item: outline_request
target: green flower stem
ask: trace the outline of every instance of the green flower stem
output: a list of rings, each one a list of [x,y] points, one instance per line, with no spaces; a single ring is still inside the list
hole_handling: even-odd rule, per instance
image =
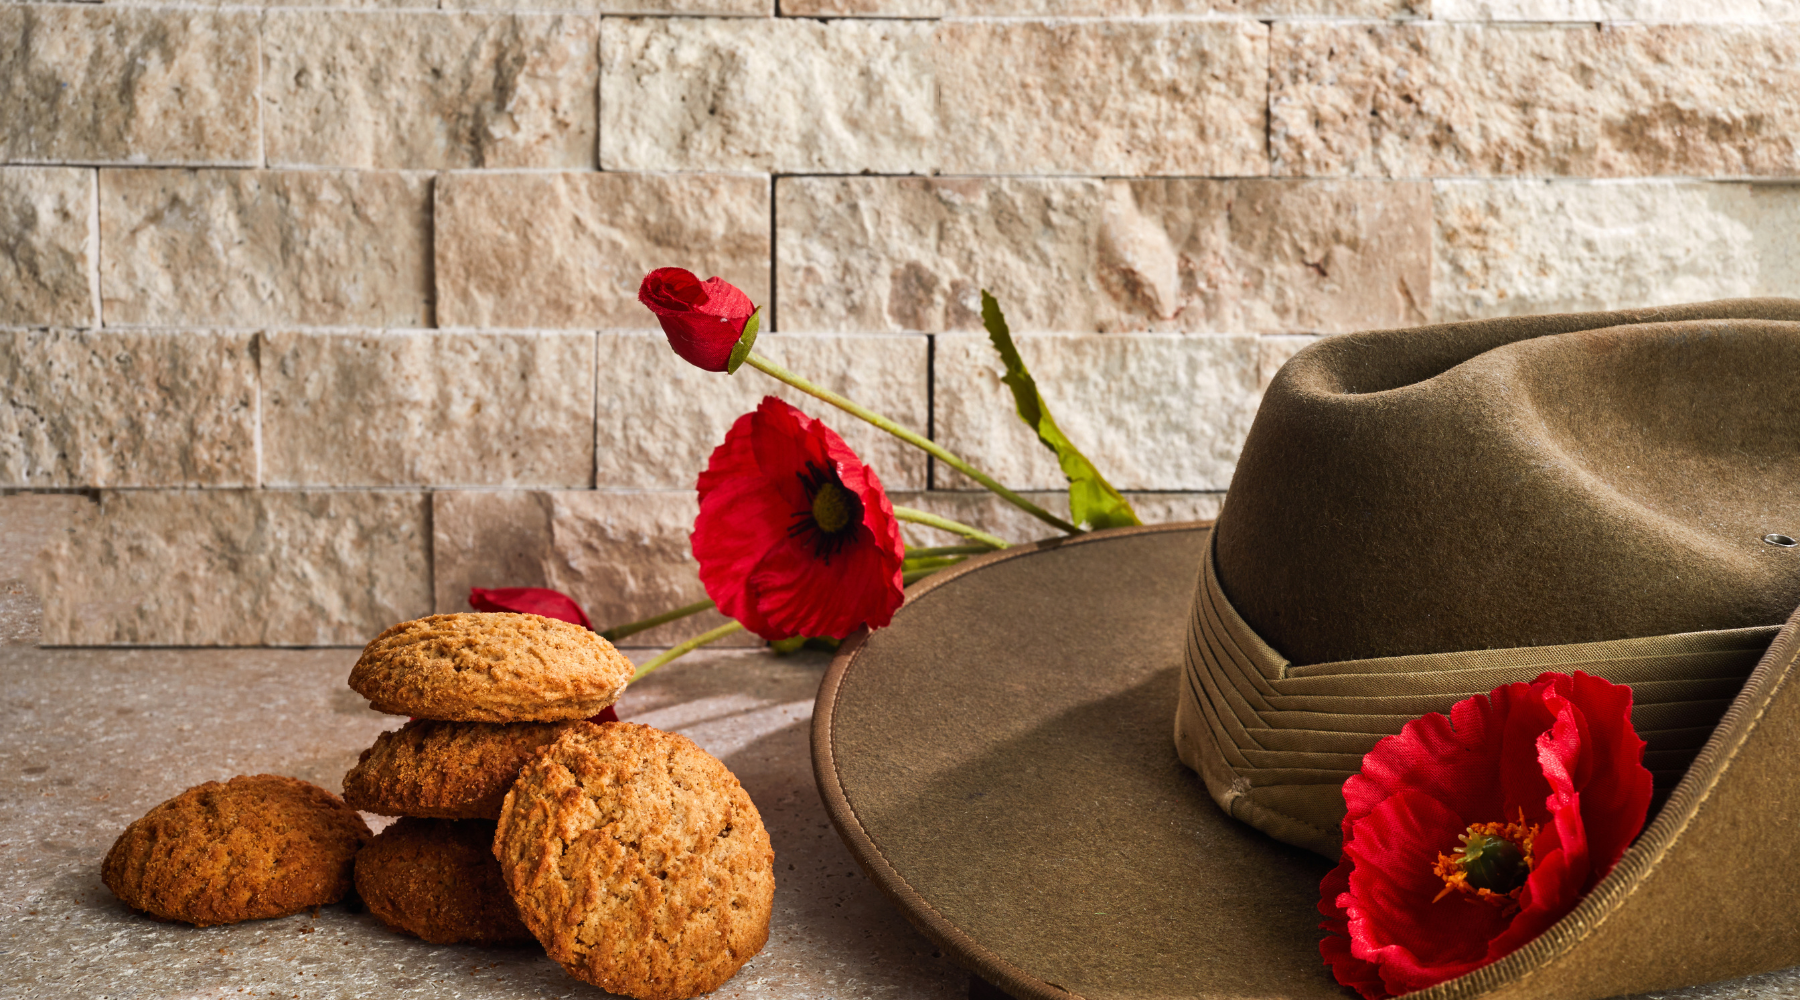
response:
[[[914,570],[943,568],[965,560],[967,556],[937,556],[939,557],[907,558],[903,564],[903,570],[910,571]]]
[[[1008,543],[997,537],[970,526],[920,510],[895,504],[892,509],[895,516],[899,520],[922,524],[960,535],[987,546],[992,549],[1004,549],[1009,547]]]
[[[847,412],[923,450],[973,479],[1025,512],[1069,534],[1080,534],[1081,529],[1047,511],[1006,487],[933,441],[855,403],[847,398],[810,382],[752,351],[747,358],[748,363],[767,374]]]
[[[667,663],[699,648],[744,629],[740,623],[733,621],[673,647],[658,655],[638,668],[630,679],[631,684],[636,682]]]
[[[920,558],[953,555],[964,555],[981,554],[995,550],[992,546],[984,545],[957,545],[933,547],[909,548],[905,549],[905,558],[909,560]]]
[[[937,572],[946,567],[932,567],[934,568],[917,569],[906,571],[903,575],[903,585],[909,586],[913,583]]]
[[[613,627],[599,633],[600,637],[613,643],[625,637],[715,607],[714,601],[707,599],[641,620]]]

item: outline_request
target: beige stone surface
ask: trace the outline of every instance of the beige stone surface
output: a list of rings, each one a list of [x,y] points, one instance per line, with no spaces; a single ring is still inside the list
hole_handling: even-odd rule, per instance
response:
[[[256,486],[257,362],[251,335],[229,333],[50,329],[0,331],[0,383],[6,387],[0,402],[0,486],[48,488],[178,486]]]
[[[1314,336],[1278,335],[1258,338],[1257,344],[1258,382],[1259,389],[1266,389],[1277,373],[1294,355],[1322,338]]]
[[[1233,336],[1015,334],[1019,349],[1060,428],[1117,489],[1149,491],[1214,491],[1226,489],[1260,398],[1257,337]],[[944,446],[1012,489],[1057,489],[1067,484],[1053,456],[1017,417],[1010,391],[1000,380],[1003,369],[985,335],[947,334],[938,336],[934,360],[935,436]],[[939,469],[933,484],[939,488],[980,488],[959,474]]]
[[[1060,535],[1061,531],[989,492],[938,490],[912,493],[896,493],[891,496],[893,503],[916,508],[984,530],[1015,545]],[[1222,507],[1223,492],[1159,493],[1131,492],[1126,497],[1143,524],[1215,519]],[[966,541],[953,533],[915,523],[905,523],[902,531],[908,545],[917,547],[954,545]],[[1065,520],[1069,514],[1066,490],[1024,492],[1024,496],[1034,504]]]
[[[15,40],[0,52],[0,162],[252,164],[260,160],[256,91],[258,78],[256,13],[248,11],[212,11],[174,8],[136,9],[94,4],[8,4],[0,7],[0,38]]]
[[[447,10],[467,8],[495,9],[566,10],[589,10],[611,15],[703,15],[770,16],[774,14],[774,0],[443,0],[442,7]]]
[[[926,455],[880,430],[746,366],[733,375],[701,371],[674,355],[661,331],[607,331],[600,334],[596,433],[597,485],[603,488],[690,489],[735,420],[756,408],[764,395],[777,395],[827,424],[894,490],[926,487]],[[756,351],[792,371],[923,434],[929,422],[927,341],[924,337],[767,334],[758,338]]]
[[[40,1000],[122,994],[146,997],[405,997],[411,1000],[507,1000],[610,996],[569,976],[538,947],[433,946],[389,930],[365,908],[348,901],[288,917],[203,929],[155,921],[124,907],[102,884],[99,868],[109,846],[124,826],[185,787],[242,773],[288,774],[335,791],[362,749],[405,720],[375,712],[343,684],[360,650],[43,650],[0,647],[0,789],[0,866],[7,957],[0,979],[9,998]],[[625,719],[685,735],[725,764],[753,799],[777,854],[776,884],[769,942],[715,995],[721,1000],[773,997],[779,1000],[963,1000],[969,975],[908,924],[861,873],[829,823],[812,777],[809,736],[812,701],[830,657],[815,651],[784,657],[748,650],[702,650],[629,687],[616,707]]]
[[[1604,177],[1661,176],[1792,176],[1800,168],[1800,26],[1693,25],[1535,26],[1497,30],[1478,24],[1347,24],[1292,22],[1277,24],[1271,41],[1270,144],[1276,175],[1381,175],[1401,177],[1513,175]]]
[[[541,586],[566,592],[582,606],[597,630],[632,622],[706,599],[689,541],[698,503],[692,490],[665,491],[441,491],[433,494],[435,607],[438,612],[467,611],[469,587]],[[710,610],[625,638],[620,645],[634,647],[666,646],[698,635],[727,622],[723,616]],[[731,646],[761,646],[755,635],[736,635],[719,643]]]
[[[608,20],[601,41],[601,164],[605,170],[751,170],[785,172],[923,172],[936,166],[932,145],[937,121],[929,23],[897,20],[723,19],[648,18]]]
[[[770,206],[768,178],[714,174],[653,175],[620,173],[486,173],[442,175],[437,181],[434,224],[438,324],[445,326],[537,328],[640,327],[654,318],[635,298],[643,276],[659,266],[683,266],[703,277],[720,276],[738,286],[757,303],[769,302]]]
[[[96,176],[93,170],[51,167],[0,167],[0,324],[99,326],[96,281],[98,217],[95,211]]]
[[[944,173],[1179,175],[1264,175],[1270,171],[1265,135],[1269,29],[1258,21],[1152,20],[942,21],[932,39],[938,86],[940,162]]]
[[[1448,181],[1435,184],[1435,314],[1441,320],[1552,312],[1629,308],[1744,296],[1800,296],[1800,185],[1652,181],[1598,184],[1534,181]]]
[[[38,644],[41,640],[42,602],[26,581],[32,563],[41,550],[67,534],[82,530],[97,505],[88,495],[74,493],[14,493],[0,496],[0,647]]]
[[[1275,16],[1314,14],[1341,17],[1423,16],[1431,0],[782,0],[782,13],[787,16],[990,17],[1006,16],[1115,17],[1224,14]],[[1738,0],[1750,4],[1759,0]],[[1773,4],[1785,0],[1765,0]]]
[[[105,320],[108,324],[254,326],[269,324],[342,325],[409,327],[431,324],[429,177],[389,172],[162,170],[101,170],[101,287]]]
[[[1435,20],[1586,22],[1633,21],[1660,23],[1732,23],[1800,21],[1800,3],[1795,0],[1629,0],[1430,0],[1430,16]]]
[[[28,580],[44,601],[42,640],[49,645],[361,645],[386,626],[429,613],[431,594],[427,497],[418,493],[365,491],[145,490],[103,492],[91,525],[45,548],[34,561]]]
[[[589,486],[593,476],[594,336],[587,332],[481,333],[435,332],[274,332],[265,334],[262,343],[262,439],[265,483],[272,486]]]
[[[573,14],[358,13],[313,9],[268,12],[263,25],[264,109],[268,159],[271,165],[325,165],[364,168],[435,169],[466,168],[591,168],[596,162],[599,17]]]
[[[781,178],[776,186],[781,323],[786,330],[979,330],[979,289],[993,291],[1015,329],[1080,331],[1341,331],[1424,322],[1430,301],[1431,189],[1422,182],[1173,179],[1128,181],[1057,178]]]

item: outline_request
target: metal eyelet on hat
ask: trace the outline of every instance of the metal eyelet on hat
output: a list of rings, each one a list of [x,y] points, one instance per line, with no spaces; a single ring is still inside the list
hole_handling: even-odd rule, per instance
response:
[[[1763,541],[1769,544],[1781,547],[1794,547],[1800,544],[1796,539],[1788,535],[1779,533],[1772,533],[1763,536]]]

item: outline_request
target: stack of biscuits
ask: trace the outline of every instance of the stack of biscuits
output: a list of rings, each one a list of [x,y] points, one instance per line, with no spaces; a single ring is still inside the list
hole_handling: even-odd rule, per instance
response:
[[[773,898],[773,853],[760,816],[733,774],[684,737],[629,723],[586,721],[616,701],[634,671],[631,663],[602,638],[581,626],[528,614],[469,613],[433,616],[392,626],[367,646],[348,682],[379,711],[413,717],[400,729],[383,734],[344,778],[344,801],[354,808],[399,818],[355,857],[355,885],[367,908],[389,926],[438,944],[537,941],[576,978],[643,1000],[674,1000],[713,990],[765,944]]]

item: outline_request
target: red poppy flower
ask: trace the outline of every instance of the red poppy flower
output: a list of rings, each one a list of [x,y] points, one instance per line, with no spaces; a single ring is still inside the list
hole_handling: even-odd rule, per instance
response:
[[[578,625],[592,630],[590,620],[578,603],[562,592],[547,588],[525,587],[487,589],[471,587],[468,600],[471,608],[475,611],[529,613]]]
[[[1543,675],[1531,684],[1510,684],[1455,704],[1448,718],[1433,712],[1379,742],[1345,786],[1344,858],[1321,883],[1322,954],[1339,981],[1373,1000],[1426,988],[1495,961],[1524,945],[1564,916],[1615,864],[1645,823],[1652,778],[1641,762],[1644,745],[1630,723],[1632,689],[1580,673]]]
[[[747,321],[757,308],[742,291],[717,276],[702,282],[693,273],[681,268],[658,268],[643,278],[638,296],[640,302],[656,314],[673,350],[685,360],[707,371],[726,371],[730,353],[742,335]]]
[[[702,583],[720,610],[767,640],[777,640],[797,635],[841,637],[861,626],[884,627],[903,601],[902,564],[905,552],[891,504],[876,477],[831,429],[775,397],[765,397],[756,411],[738,418],[698,479],[700,508],[691,542]]]
[[[529,587],[488,589],[471,587],[468,599],[471,609],[481,612],[509,612],[534,614],[579,625],[592,630],[590,621],[580,605],[567,595],[554,589]],[[619,720],[615,706],[609,706],[587,721],[598,723]]]

